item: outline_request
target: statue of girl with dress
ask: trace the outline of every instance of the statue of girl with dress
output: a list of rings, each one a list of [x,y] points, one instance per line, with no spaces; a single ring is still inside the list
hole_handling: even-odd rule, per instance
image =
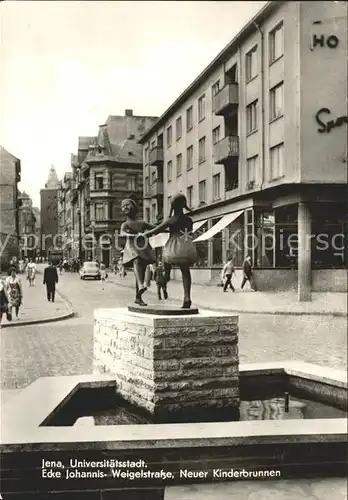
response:
[[[126,217],[126,221],[122,224],[121,229],[120,236],[126,237],[126,243],[124,248],[122,261],[123,265],[128,263],[133,263],[133,267],[136,280],[136,296],[135,303],[142,306],[148,305],[143,301],[142,296],[147,289],[145,285],[145,279],[146,267],[150,264],[156,262],[156,256],[154,251],[146,238],[142,236],[145,231],[154,227],[143,220],[136,219],[139,208],[134,197],[131,195],[121,202],[121,209]]]
[[[192,219],[188,215],[184,214],[184,210],[191,211],[187,206],[187,201],[184,194],[179,193],[171,200],[171,211],[168,219],[164,221],[155,228],[145,232],[144,235],[147,238],[154,235],[165,232],[169,229],[170,236],[163,249],[163,262],[165,263],[167,274],[166,272],[167,281],[169,281],[170,272],[172,265],[179,266],[182,274],[183,287],[184,291],[184,298],[182,308],[188,310],[191,306],[191,278],[190,267],[197,261],[197,254],[195,246],[190,235],[193,225]]]

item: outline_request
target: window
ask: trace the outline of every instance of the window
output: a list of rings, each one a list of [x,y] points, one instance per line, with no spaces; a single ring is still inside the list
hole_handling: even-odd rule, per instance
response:
[[[205,94],[198,99],[198,121],[202,121],[205,117]]]
[[[218,93],[220,90],[220,80],[218,80],[212,87],[212,108],[213,112],[215,108],[215,97]]]
[[[206,181],[204,180],[200,182],[199,183],[199,203],[205,203],[206,201]]]
[[[144,150],[144,164],[147,165],[149,161],[149,150],[147,146]]]
[[[253,49],[246,54],[246,80],[247,82],[256,77],[258,73],[257,56],[257,47],[256,45]]]
[[[170,161],[172,160],[168,161],[167,166],[167,180],[170,181],[172,180],[172,161]]]
[[[216,144],[220,139],[220,126],[214,128],[212,132],[212,136],[213,144]]]
[[[105,205],[101,203],[97,203],[95,206],[95,218],[98,222],[99,221],[105,220]]]
[[[213,201],[219,200],[221,196],[220,189],[220,174],[217,174],[213,176]]]
[[[182,119],[180,116],[176,121],[176,140],[179,140],[182,136]]]
[[[247,129],[247,134],[249,134],[257,130],[257,101],[254,101],[254,102],[248,105],[246,111],[247,111],[246,115]]]
[[[145,220],[146,222],[150,222],[150,208],[146,207],[148,208],[145,208]]]
[[[270,149],[270,174],[271,180],[278,179],[284,175],[284,144],[282,143]]]
[[[193,186],[189,186],[188,188],[187,186],[187,200],[188,206],[190,209],[193,205]]]
[[[186,130],[188,131],[192,129],[193,127],[193,108],[191,105],[186,111]]]
[[[167,146],[168,148],[171,147],[172,143],[172,128],[170,125],[167,129]]]
[[[206,138],[204,137],[199,140],[199,163],[200,163],[204,162],[206,158],[205,155],[205,144]]]
[[[247,160],[247,185],[250,189],[254,187],[256,176],[256,172],[258,159],[257,155],[248,159]]]
[[[167,199],[167,206],[168,214],[170,214],[171,210],[171,198],[172,198],[170,194]]]
[[[156,221],[157,215],[157,210],[155,202],[153,205],[152,203],[151,210],[151,221],[154,222]]]
[[[283,96],[283,83],[282,83],[270,90],[270,120],[273,120],[283,115],[284,111]]]
[[[220,80],[218,80],[212,87],[212,97],[214,100],[215,95],[219,92],[220,88]]]
[[[182,154],[178,154],[176,157],[176,173],[177,177],[181,175],[182,173]]]
[[[104,175],[99,173],[97,174],[95,174],[95,189],[100,190],[102,190],[104,187]]]
[[[157,173],[155,170],[151,172],[151,184],[152,184],[156,181],[157,177]]]
[[[270,64],[283,55],[284,51],[284,36],[283,23],[280,23],[277,27],[272,30],[269,35],[269,49],[270,53],[269,54]]]
[[[137,176],[135,175],[128,175],[127,178],[127,190],[131,192],[137,191],[136,190]]]
[[[191,147],[187,148],[187,170],[189,170],[193,168],[193,146],[189,146]]]

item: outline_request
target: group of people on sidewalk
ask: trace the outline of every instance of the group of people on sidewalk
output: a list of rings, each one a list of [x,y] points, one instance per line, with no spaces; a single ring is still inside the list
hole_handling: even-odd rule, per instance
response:
[[[19,271],[14,266],[9,269],[7,279],[0,279],[0,325],[5,314],[7,319],[7,320],[11,322],[15,315],[16,320],[19,320],[19,316],[20,308],[23,304],[23,289],[21,280],[17,273]],[[46,285],[47,299],[50,302],[54,302],[55,298],[55,293],[56,283],[58,283],[58,275],[56,267],[50,261],[44,271],[43,284]],[[32,267],[27,271],[29,275],[32,271],[29,270],[32,269],[35,277],[36,269],[35,263],[31,261],[28,265],[32,264]],[[32,285],[31,277],[29,278],[30,287]],[[13,316],[13,309],[15,314]]]
[[[1,324],[3,316],[6,315],[8,321],[12,321],[13,315],[12,317],[13,308],[15,311],[15,316],[18,321],[19,317],[19,311],[23,301],[23,291],[21,281],[19,277],[17,276],[16,269],[12,268],[9,273],[9,275],[5,280],[0,280],[0,324]]]
[[[228,288],[230,288],[234,293],[235,289],[232,282],[232,278],[235,273],[235,269],[234,265],[233,258],[229,258],[224,266],[222,270],[221,278],[221,282],[223,287],[223,292],[226,292]],[[252,265],[250,256],[247,256],[243,263],[243,276],[241,284],[241,291],[247,282],[249,282],[251,291],[255,291],[255,286],[253,278]]]

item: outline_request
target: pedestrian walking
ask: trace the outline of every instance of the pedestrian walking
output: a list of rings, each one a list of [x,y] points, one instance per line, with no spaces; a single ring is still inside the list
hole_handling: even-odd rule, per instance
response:
[[[24,273],[24,270],[25,264],[23,259],[20,259],[18,263],[18,269],[20,274]]]
[[[56,283],[58,283],[58,275],[56,267],[55,268],[50,260],[48,263],[48,267],[45,268],[44,273],[43,284],[46,285],[47,295],[47,300],[50,301],[54,302],[55,298]]]
[[[36,268],[36,264],[32,261],[34,260],[30,259],[28,264],[27,265],[27,280],[29,281],[29,285],[32,286],[34,286],[35,282]]]
[[[104,263],[101,263],[100,266],[100,276],[102,281],[105,281],[107,279],[108,275],[106,269],[106,267]]]
[[[253,285],[253,276],[251,258],[250,256],[247,256],[243,263],[243,277],[241,285],[241,287],[242,291],[244,287],[247,281],[248,281],[250,285],[251,291],[255,291],[255,289]]]
[[[9,300],[8,308],[11,315],[14,307],[15,309],[15,313],[17,321],[19,318],[19,311],[23,301],[23,293],[21,279],[17,276],[15,267],[14,269],[13,267],[10,273],[10,276],[7,277],[6,282],[6,288]]]
[[[233,286],[232,281],[232,277],[235,272],[234,266],[232,258],[229,258],[223,268],[222,275],[222,280],[224,284],[223,288],[223,292],[226,292],[228,287],[234,292],[235,292],[235,288]]]
[[[61,276],[63,269],[63,262],[61,259],[58,264],[59,273]]]
[[[12,320],[12,315],[10,311],[9,310],[9,299],[7,291],[5,282],[2,280],[0,280],[0,324],[1,326],[3,314],[6,314],[8,322]]]
[[[158,299],[162,300],[162,293],[163,291],[163,296],[166,301],[168,298],[167,288],[166,271],[164,266],[162,262],[160,260],[154,270],[154,279],[156,283],[157,287],[157,291]]]

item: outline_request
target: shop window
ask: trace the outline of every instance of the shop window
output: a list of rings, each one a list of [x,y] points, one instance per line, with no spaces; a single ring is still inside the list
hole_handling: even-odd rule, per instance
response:
[[[208,248],[209,242],[207,241],[202,241],[195,243],[195,244],[197,252],[197,260],[195,266],[196,267],[198,267],[207,268],[209,263],[208,257],[209,253],[209,246]],[[207,231],[209,227],[208,224],[208,220],[194,235],[195,238]]]

